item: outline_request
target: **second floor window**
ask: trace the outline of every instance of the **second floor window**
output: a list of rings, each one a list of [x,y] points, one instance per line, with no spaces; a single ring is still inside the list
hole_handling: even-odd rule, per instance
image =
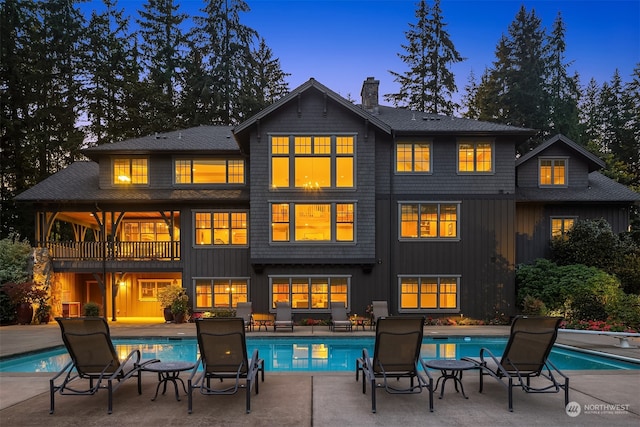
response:
[[[396,172],[401,173],[427,173],[431,171],[431,145],[428,143],[422,142],[424,143],[398,143],[396,146]]]
[[[459,203],[428,203],[403,203],[399,205],[400,213],[400,239],[455,239],[459,237],[458,224],[458,217]]]
[[[488,173],[493,172],[493,145],[490,141],[472,140],[467,141],[461,141],[458,145],[458,172],[463,173]]]
[[[325,188],[354,188],[354,170],[355,136],[346,136],[326,135],[324,136],[272,136],[270,140],[271,174],[270,188],[293,188],[307,190],[315,190]]]
[[[148,173],[147,158],[117,158],[113,160],[113,183],[116,185],[139,184],[148,184]]]
[[[355,216],[354,211],[355,205],[351,203],[333,203],[321,204],[291,203],[275,203],[271,205],[272,242],[353,242],[355,238],[354,234],[355,228]]]
[[[247,212],[195,212],[195,243],[198,246],[237,245],[247,246],[248,242]]]
[[[175,184],[244,184],[244,160],[208,159],[177,159],[175,162]]]
[[[540,186],[566,186],[566,159],[539,159],[539,180]]]

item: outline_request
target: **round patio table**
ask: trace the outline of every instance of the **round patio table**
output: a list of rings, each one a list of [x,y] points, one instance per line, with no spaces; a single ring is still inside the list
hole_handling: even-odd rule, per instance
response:
[[[180,401],[178,385],[179,380],[186,395],[187,393],[186,387],[183,381],[179,376],[180,372],[191,370],[194,368],[195,364],[190,362],[175,361],[171,362],[157,362],[146,365],[142,370],[158,373],[158,378],[159,382],[156,389],[155,396],[150,400],[155,401],[158,395],[160,386],[163,385],[163,390],[162,394],[165,394],[167,389],[167,383],[172,382],[174,386],[176,399]]]
[[[442,381],[440,397],[441,400],[443,398],[445,382],[449,379],[453,378],[456,392],[460,391],[462,395],[465,399],[468,399],[464,391],[461,379],[463,371],[477,368],[477,365],[469,361],[450,359],[437,359],[435,360],[431,360],[425,361],[425,365],[429,368],[440,370],[441,374],[436,383],[435,390],[437,390],[441,379]],[[458,383],[460,386],[460,390],[458,390]]]

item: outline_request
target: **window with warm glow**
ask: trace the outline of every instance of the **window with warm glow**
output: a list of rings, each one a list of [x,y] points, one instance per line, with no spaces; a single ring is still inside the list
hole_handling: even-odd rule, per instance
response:
[[[147,158],[117,158],[113,160],[113,183],[117,185],[136,184],[148,184],[148,175]]]
[[[486,173],[493,172],[493,144],[488,141],[465,141],[458,144],[458,172],[467,173]]]
[[[551,219],[551,238],[561,238],[566,240],[568,231],[574,226],[576,219],[575,217],[555,217]]]
[[[240,184],[244,183],[244,160],[210,159],[179,159],[175,161],[175,180],[176,184]]]
[[[422,142],[424,143],[398,143],[396,146],[396,172],[401,173],[427,173],[431,171],[431,152],[430,154],[431,144]]]
[[[459,309],[458,296],[458,287],[459,277],[435,277],[425,276],[423,277],[400,277],[400,309],[406,311],[429,310],[439,310],[456,311]]]
[[[342,302],[348,307],[349,286],[350,282],[349,277],[331,276],[303,276],[281,277],[275,276],[270,278],[271,285],[272,307],[275,309],[277,302],[290,302],[293,310],[307,311],[320,310],[329,311],[330,302]]]
[[[272,242],[314,242],[353,242],[355,238],[355,205],[351,203],[308,204],[302,203],[280,203],[271,205],[271,223],[272,229],[271,238]],[[293,236],[289,233],[293,229]],[[293,215],[288,214],[292,211]]]
[[[459,235],[458,212],[459,208],[459,203],[402,203],[399,205],[400,213],[400,239],[457,239]]]
[[[246,246],[248,243],[248,235],[247,212],[231,212],[223,211],[221,212],[195,212],[194,217],[194,231],[195,235],[194,240],[196,245],[200,246],[221,245],[237,245]]]
[[[351,136],[303,136],[272,136],[270,148],[271,164],[271,188],[295,188],[307,190],[318,190],[326,188],[352,188],[354,184],[354,148],[355,138]]]
[[[205,279],[195,279],[195,308],[203,310],[219,308],[230,309],[234,309],[239,302],[248,302],[248,279],[242,278],[207,278]]]
[[[539,174],[540,186],[559,186],[563,187],[566,186],[566,159],[539,159]]]
[[[172,285],[171,280],[163,279],[138,279],[139,297],[139,301],[150,301],[148,302],[158,301],[158,292]]]

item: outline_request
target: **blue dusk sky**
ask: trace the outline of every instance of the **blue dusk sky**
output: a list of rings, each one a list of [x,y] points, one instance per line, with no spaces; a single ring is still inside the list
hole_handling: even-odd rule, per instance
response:
[[[388,70],[403,73],[407,68],[398,56],[407,42],[405,33],[416,20],[415,15],[418,0],[246,0],[251,10],[241,16],[242,23],[256,30],[272,50],[274,58],[279,58],[284,72],[291,74],[287,79],[291,90],[312,77],[341,95],[359,101],[362,82],[371,75],[380,81],[380,100],[384,105],[383,95],[400,89]],[[472,70],[478,81],[483,72],[495,59],[495,48],[502,34],[506,34],[522,4],[529,12],[533,9],[549,33],[559,11],[565,24],[566,61],[571,63],[570,73],[578,71],[583,87],[593,78],[600,84],[610,80],[617,68],[623,81],[629,81],[636,65],[640,63],[640,0],[441,0],[441,7],[450,37],[458,51],[467,60],[452,66],[460,98]],[[144,1],[120,0],[118,5],[125,8],[134,25]],[[181,11],[190,15],[201,14],[202,0],[179,0]],[[82,6],[85,10],[101,4],[94,0]]]

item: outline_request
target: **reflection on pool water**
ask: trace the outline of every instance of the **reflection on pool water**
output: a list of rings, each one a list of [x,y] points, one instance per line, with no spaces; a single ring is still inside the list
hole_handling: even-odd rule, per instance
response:
[[[355,371],[355,359],[362,355],[362,349],[366,347],[373,355],[374,337],[346,337],[247,337],[247,347],[250,354],[256,347],[261,357],[265,360],[265,370],[270,371]],[[502,354],[507,338],[478,337],[445,337],[433,338],[429,337],[424,339],[420,356],[426,359],[439,359],[444,358],[459,359],[466,356],[477,357],[482,346],[488,348],[498,357]],[[198,355],[197,341],[193,339],[143,339],[135,340],[115,339],[114,343],[121,359],[135,349],[140,349],[143,359],[156,358],[166,361],[197,361]],[[631,363],[609,358],[596,356],[560,348],[554,348],[549,359],[561,370],[636,369],[640,369],[640,364]],[[57,349],[18,357],[0,360],[0,372],[57,372],[70,360],[65,348],[61,347]]]

